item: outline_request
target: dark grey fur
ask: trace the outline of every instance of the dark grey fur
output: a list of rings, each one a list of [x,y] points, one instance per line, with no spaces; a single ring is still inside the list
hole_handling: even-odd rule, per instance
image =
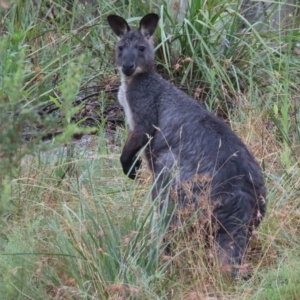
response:
[[[145,155],[154,177],[153,200],[162,191],[160,195],[162,203],[169,195],[169,190],[165,187],[173,180],[171,185],[173,198],[175,189],[175,197],[179,207],[184,207],[193,202],[194,210],[201,206],[201,197],[205,198],[204,186],[209,186],[209,203],[213,205],[212,221],[219,226],[214,239],[223,251],[223,264],[241,264],[251,234],[252,228],[258,226],[265,213],[266,205],[266,189],[259,165],[247,148],[232,130],[220,119],[206,110],[191,98],[155,72],[154,61],[154,53],[151,37],[155,30],[158,23],[158,16],[154,14],[149,14],[141,19],[139,29],[133,31],[122,17],[112,15],[107,18],[111,27],[120,39],[116,46],[115,55],[115,62],[121,73],[122,83],[119,93],[119,101],[124,107],[130,129],[130,133],[121,155],[121,162],[125,173],[134,180],[137,170],[140,166],[140,161],[136,159],[138,151],[146,145]],[[186,190],[187,183],[191,193]],[[199,183],[195,175],[200,179]]]

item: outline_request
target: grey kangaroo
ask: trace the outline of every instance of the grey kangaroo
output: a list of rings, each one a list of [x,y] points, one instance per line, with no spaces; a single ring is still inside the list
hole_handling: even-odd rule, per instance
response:
[[[153,175],[153,186],[152,197],[154,201],[158,196],[162,204],[165,200],[176,202],[177,210],[188,206],[195,210],[200,210],[199,219],[207,213],[201,201],[206,198],[208,203],[214,208],[210,218],[216,228],[213,235],[223,264],[230,267],[230,274],[235,277],[246,251],[253,227],[257,227],[265,214],[266,206],[266,189],[260,167],[245,145],[231,129],[220,119],[205,109],[193,99],[160,76],[155,70],[154,51],[152,36],[158,24],[159,18],[157,14],[151,13],[142,18],[138,29],[131,29],[126,21],[122,17],[115,15],[108,16],[108,22],[112,30],[119,38],[115,48],[115,63],[121,74],[121,85],[119,89],[118,98],[125,112],[130,132],[120,158],[124,173],[134,180],[141,165],[141,160],[137,158],[139,150],[144,149],[146,160]],[[209,197],[205,196],[209,185]]]

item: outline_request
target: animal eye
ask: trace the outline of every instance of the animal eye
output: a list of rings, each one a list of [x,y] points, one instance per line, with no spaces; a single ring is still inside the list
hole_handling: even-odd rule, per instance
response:
[[[123,46],[118,46],[118,50],[121,51],[123,50]]]
[[[139,51],[143,52],[145,49],[145,47],[143,46],[139,46]]]

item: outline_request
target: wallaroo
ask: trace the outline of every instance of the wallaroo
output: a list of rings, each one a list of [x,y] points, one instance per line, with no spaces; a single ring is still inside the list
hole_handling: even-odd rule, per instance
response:
[[[233,277],[238,270],[246,251],[253,228],[258,226],[264,216],[266,208],[266,189],[260,167],[245,145],[233,131],[220,119],[208,111],[186,94],[164,79],[155,71],[154,54],[154,46],[151,38],[158,24],[159,18],[157,14],[151,13],[142,18],[138,29],[131,29],[126,21],[122,17],[115,15],[108,16],[108,22],[112,30],[119,38],[115,48],[115,63],[121,74],[121,84],[118,95],[118,99],[125,112],[130,132],[120,158],[124,173],[134,180],[141,165],[141,160],[137,158],[140,150],[144,149],[146,161],[153,174],[153,184],[152,199],[159,197],[162,204],[167,199],[176,203],[177,210],[187,207],[202,211],[199,215],[200,219],[208,214],[208,207],[212,207],[210,218],[215,228],[213,235],[213,242],[217,247],[223,265],[230,266],[230,273]],[[179,218],[175,213],[173,217],[178,224]],[[205,198],[209,205],[202,204]]]

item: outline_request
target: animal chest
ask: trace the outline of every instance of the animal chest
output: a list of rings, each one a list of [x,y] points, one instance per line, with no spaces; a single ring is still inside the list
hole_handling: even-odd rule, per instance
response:
[[[126,86],[125,82],[122,82],[121,86],[119,88],[118,96],[118,100],[121,106],[123,107],[127,121],[130,131],[133,131],[135,123],[134,125],[134,123],[132,111],[130,107],[129,103],[127,99],[126,92],[127,94]]]

